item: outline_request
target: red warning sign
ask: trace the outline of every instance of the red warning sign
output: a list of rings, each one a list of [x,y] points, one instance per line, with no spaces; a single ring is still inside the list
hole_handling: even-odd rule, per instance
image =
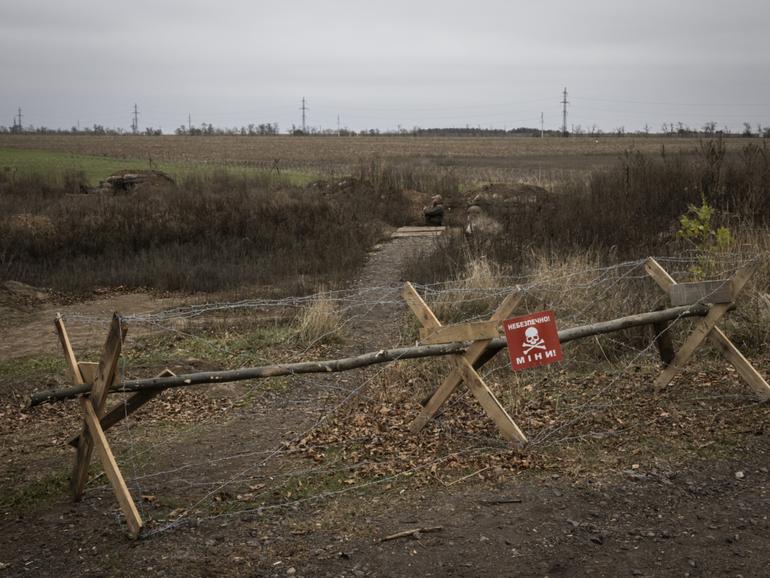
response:
[[[528,315],[505,320],[503,324],[513,371],[535,367],[556,362],[562,360],[562,352],[558,336],[555,315],[553,311],[542,311]]]

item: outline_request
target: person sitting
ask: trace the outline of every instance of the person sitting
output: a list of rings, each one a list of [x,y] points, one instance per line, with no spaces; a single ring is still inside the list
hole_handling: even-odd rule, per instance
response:
[[[442,196],[436,195],[431,198],[431,206],[422,208],[426,226],[442,226],[444,212]]]

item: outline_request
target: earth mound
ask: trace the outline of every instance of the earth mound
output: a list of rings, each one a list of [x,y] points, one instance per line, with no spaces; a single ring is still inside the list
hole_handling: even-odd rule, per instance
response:
[[[125,169],[116,172],[109,176],[95,187],[81,187],[83,193],[114,193],[112,194],[133,192],[140,189],[156,189],[171,188],[176,186],[175,181],[168,175],[162,171],[154,170],[131,170]]]

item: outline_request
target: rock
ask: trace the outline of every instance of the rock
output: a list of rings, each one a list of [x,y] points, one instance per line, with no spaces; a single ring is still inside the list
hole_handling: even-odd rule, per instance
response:
[[[743,471],[736,471],[734,475],[737,480],[740,480],[744,479],[745,475]]]

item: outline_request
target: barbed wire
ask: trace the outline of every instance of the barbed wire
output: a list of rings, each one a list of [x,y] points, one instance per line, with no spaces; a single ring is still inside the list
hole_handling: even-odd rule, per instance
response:
[[[139,457],[176,442],[172,435],[140,449],[127,413],[124,418],[132,474],[131,483],[141,497],[145,483],[201,468],[222,472],[216,468],[226,462],[238,469],[234,474],[213,479],[193,480],[177,475],[175,484],[208,489],[182,515],[148,532],[148,537],[172,530],[189,521],[196,511],[226,488],[258,480],[276,482],[254,496],[262,496],[274,490],[278,484],[310,475],[353,470],[375,463],[367,460],[307,468],[286,464],[287,469],[253,474],[273,460],[298,453],[296,445],[327,423],[354,399],[361,399],[373,383],[393,367],[398,359],[381,367],[352,388],[340,388],[330,408],[314,408],[309,425],[269,448],[197,460],[157,472],[140,472],[137,467]],[[500,277],[494,287],[475,287],[449,282],[414,285],[432,307],[458,304],[491,308],[516,288],[536,303],[570,304],[571,309],[560,310],[560,320],[568,325],[592,321],[608,295],[623,285],[650,278],[642,270],[646,258],[604,267],[590,267],[547,275],[540,274]],[[247,355],[177,325],[224,313],[283,311],[306,308],[323,299],[337,305],[342,320],[320,337],[310,341],[300,354],[306,354],[324,337],[336,332],[355,329],[365,323],[376,307],[405,308],[401,296],[402,284],[327,291],[306,296],[185,305],[150,313],[130,313],[122,316],[123,322],[146,325],[158,331],[176,334],[199,342],[232,360]],[[594,412],[619,403],[607,399],[607,393],[643,359],[654,360],[653,348],[657,340],[683,318],[681,314],[641,348],[605,335],[601,339],[631,356],[628,360],[612,363],[597,336],[596,343],[611,368],[612,379],[585,399],[558,412],[558,424],[538,428],[530,440],[530,447],[544,448],[591,436],[620,434],[642,425],[634,424],[601,432],[571,432],[572,428]],[[464,436],[471,443],[483,443],[392,474],[348,487],[277,504],[268,504],[204,517],[208,519],[272,510],[361,490],[417,472],[455,456],[480,452],[499,452],[503,443],[483,435],[449,427],[448,436]],[[713,269],[721,275],[728,276],[751,261],[744,253],[720,257]],[[655,257],[658,262],[679,267],[670,273],[676,277],[684,278],[695,257]],[[72,313],[64,316],[68,322],[89,324],[104,323],[105,316]],[[462,389],[441,411],[447,411],[467,401],[467,389]],[[184,430],[186,435],[194,434],[214,419],[213,414]],[[503,364],[499,367],[482,369],[482,379],[489,379],[509,367]],[[479,313],[474,310],[463,320],[488,319],[488,313]],[[318,379],[310,389],[299,391],[303,395],[329,385]],[[340,445],[364,442],[367,436],[342,440]],[[301,448],[327,448],[333,444],[325,443]],[[254,393],[250,386],[237,400]],[[579,293],[586,297],[582,304],[575,296]],[[591,366],[592,361],[571,360]],[[125,357],[120,374],[125,378]],[[394,459],[376,463],[401,463]],[[106,484],[92,489],[107,489]]]
[[[300,296],[248,299],[178,306],[151,313],[122,313],[124,320],[129,323],[157,325],[172,321],[196,320],[211,314],[249,311],[254,312],[301,309],[323,300],[338,306],[341,313],[363,306],[404,304],[400,294],[404,284],[399,284],[331,290]],[[497,285],[492,287],[465,286],[454,281],[446,281],[426,284],[414,283],[415,288],[426,296],[426,300],[438,305],[456,302],[459,298],[470,304],[505,296],[515,288],[526,294],[536,295],[551,292],[564,293],[564,284],[570,283],[570,291],[585,290],[602,285],[614,274],[626,270],[620,276],[626,280],[648,279],[647,274],[631,275],[631,271],[644,265],[646,258],[600,267],[592,267],[533,279],[533,275],[508,275],[496,276]],[[742,253],[732,254],[720,254],[710,259],[712,267],[722,266],[716,272],[726,274],[739,268],[753,259]],[[68,322],[85,324],[102,323],[107,315],[70,312],[62,316]],[[697,263],[698,255],[693,256],[655,257],[658,262],[682,265]],[[594,276],[583,282],[575,282],[576,278],[590,276]],[[672,272],[675,276],[684,272],[676,270]]]

